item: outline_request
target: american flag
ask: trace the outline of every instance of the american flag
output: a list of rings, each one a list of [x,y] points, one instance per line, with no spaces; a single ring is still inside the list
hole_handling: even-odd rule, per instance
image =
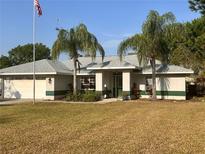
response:
[[[41,16],[42,15],[42,11],[39,3],[39,0],[34,0],[34,4],[36,8],[38,15]]]

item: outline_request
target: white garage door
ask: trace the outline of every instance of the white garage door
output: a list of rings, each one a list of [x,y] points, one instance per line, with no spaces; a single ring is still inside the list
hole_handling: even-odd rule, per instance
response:
[[[31,79],[25,79],[21,80],[4,80],[4,98],[33,98],[33,80]],[[35,92],[35,97],[38,99],[43,99],[45,98],[46,88],[46,80],[36,80],[35,84],[36,88]]]

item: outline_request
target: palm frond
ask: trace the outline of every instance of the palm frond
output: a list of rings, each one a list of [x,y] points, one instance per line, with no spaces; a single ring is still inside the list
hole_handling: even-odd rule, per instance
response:
[[[102,46],[100,46],[102,45],[98,43],[97,46],[97,48],[102,58],[102,62],[103,61],[105,56],[105,52]]]
[[[131,49],[133,49],[136,53],[139,46],[139,38],[138,40],[139,35],[135,35],[131,37],[130,37],[125,40],[122,41],[118,47],[117,53],[120,58],[121,61],[124,55],[125,56],[128,50]]]
[[[66,30],[62,29],[60,29],[58,34],[57,38],[52,47],[52,51],[51,54],[53,59],[58,59],[60,54],[60,53],[65,52],[67,52],[69,48],[69,43],[67,39],[68,32]]]
[[[59,31],[57,39],[54,43],[53,45],[52,52],[52,57],[56,60],[59,56],[61,52],[67,52],[71,58],[76,58],[76,60],[79,56],[79,54],[90,56],[91,56],[93,60],[96,56],[97,52],[99,52],[102,57],[102,61],[104,59],[105,53],[103,48],[100,44],[97,39],[93,34],[89,32],[85,24],[79,24],[78,26],[68,29],[70,30],[60,29]]]
[[[103,47],[100,44],[97,39],[93,34],[89,32],[87,28],[84,24],[81,24],[75,28],[76,36],[76,38],[79,42],[79,44],[77,44],[79,51],[85,54],[86,55],[91,56],[94,61],[94,57],[95,58],[97,53],[95,52],[99,52],[102,57],[103,60],[105,54],[104,51]]]
[[[52,50],[51,55],[52,59],[58,59],[60,54],[60,52],[59,52],[61,47],[60,44],[61,43],[57,40],[56,40],[53,45],[52,48]]]

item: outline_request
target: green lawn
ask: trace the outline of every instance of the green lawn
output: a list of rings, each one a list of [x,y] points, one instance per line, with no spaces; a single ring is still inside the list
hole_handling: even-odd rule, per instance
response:
[[[99,104],[62,104],[42,103],[33,105],[31,104],[26,104],[6,106],[0,106],[0,153],[158,153],[205,153],[205,103],[166,102],[161,101],[157,103],[153,102],[144,102],[114,103],[101,105]]]

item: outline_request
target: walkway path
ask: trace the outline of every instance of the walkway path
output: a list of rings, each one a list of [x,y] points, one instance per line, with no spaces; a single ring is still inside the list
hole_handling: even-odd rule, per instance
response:
[[[108,98],[110,99],[105,99],[100,101],[94,102],[70,102],[62,100],[36,100],[36,103],[42,102],[51,103],[66,103],[81,104],[104,104],[113,102],[120,101],[116,98]],[[13,104],[28,103],[32,103],[33,100],[31,99],[9,99],[5,100],[0,100],[0,105]]]

